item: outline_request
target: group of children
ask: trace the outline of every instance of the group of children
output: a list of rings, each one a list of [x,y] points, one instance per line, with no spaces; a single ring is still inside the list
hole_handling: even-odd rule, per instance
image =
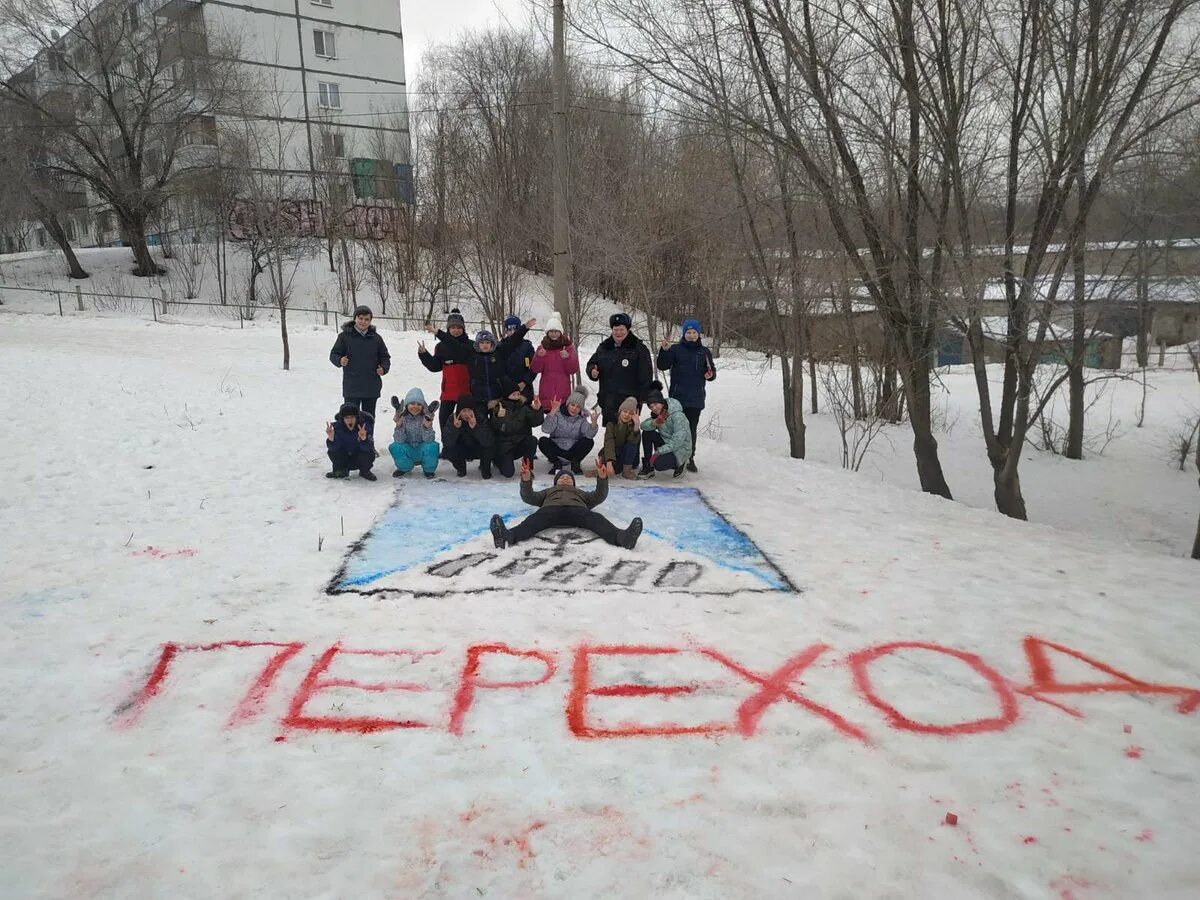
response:
[[[428,404],[420,387],[409,390],[402,401],[392,396],[394,432],[389,450],[395,466],[394,477],[405,477],[419,467],[426,478],[434,478],[441,458],[449,461],[460,478],[466,475],[468,462],[477,460],[482,479],[491,479],[494,469],[508,479],[520,468],[528,473],[540,451],[556,484],[560,473],[582,474],[584,461],[594,450],[603,416],[604,434],[596,468],[628,479],[647,478],[669,470],[675,478],[696,469],[694,455],[697,423],[705,400],[705,385],[716,377],[712,354],[702,345],[698,320],[685,320],[681,342],[664,341],[657,358],[658,370],[672,375],[669,397],[653,377],[647,347],[632,333],[630,316],[620,312],[610,317],[611,337],[605,339],[583,369],[598,386],[597,404],[588,410],[589,388],[571,383],[581,373],[577,351],[556,316],[547,321],[544,336],[536,348],[526,337],[537,321],[508,316],[501,340],[484,329],[469,339],[463,316],[456,309],[449,314],[444,330],[434,330],[438,342],[431,354],[423,342],[418,343],[418,357],[427,370],[441,374],[440,398]],[[375,406],[391,361],[385,344],[371,322],[371,309],[361,305],[341,330],[329,357],[343,372],[343,406],[325,431],[332,478],[346,478],[352,470],[373,482]],[[641,405],[646,404],[651,415],[639,422]],[[435,416],[439,424],[441,443],[434,428]]]

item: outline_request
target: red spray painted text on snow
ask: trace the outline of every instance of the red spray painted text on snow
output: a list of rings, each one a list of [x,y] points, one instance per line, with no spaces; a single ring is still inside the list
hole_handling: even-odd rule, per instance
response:
[[[819,643],[805,647],[770,671],[758,671],[713,648],[612,644],[578,646],[565,654],[498,643],[468,645],[463,663],[446,694],[445,710],[437,717],[418,718],[314,713],[308,710],[323,692],[338,689],[369,694],[403,692],[423,694],[433,690],[428,684],[405,681],[372,682],[328,675],[338,661],[362,657],[415,661],[441,654],[442,650],[352,649],[334,643],[319,654],[289,698],[280,723],[289,730],[367,733],[399,729],[442,729],[458,736],[468,729],[472,711],[494,692],[525,692],[550,683],[564,663],[569,665],[564,711],[568,732],[580,739],[733,734],[755,737],[762,717],[775,706],[797,707],[846,738],[870,745],[872,739],[864,727],[805,695],[801,676],[832,649]],[[1156,683],[1137,678],[1076,649],[1035,637],[1026,637],[1022,645],[1029,668],[1028,683],[1012,682],[976,654],[930,642],[888,642],[853,652],[841,660],[858,695],[893,729],[922,734],[953,736],[1002,731],[1018,722],[1021,697],[1047,704],[1068,715],[1082,719],[1083,712],[1052,697],[1123,693],[1174,697],[1177,711],[1188,714],[1200,707],[1200,689]],[[592,707],[602,698],[665,698],[698,696],[713,689],[713,683],[653,684],[642,675],[636,683],[604,683],[595,670],[602,660],[651,661],[665,665],[686,655],[713,664],[723,673],[732,673],[743,694],[721,719],[691,722],[641,721],[630,717],[626,707],[617,723],[598,720]],[[928,722],[904,711],[907,698],[872,676],[879,661],[894,655],[930,654],[928,662],[958,662],[971,682],[980,684],[990,696],[991,715],[957,721]],[[205,644],[166,643],[143,686],[117,711],[116,728],[129,728],[139,721],[152,701],[166,690],[173,664],[184,654],[256,648],[267,656],[226,720],[226,727],[236,727],[259,717],[284,668],[306,646],[301,642],[230,641]],[[1063,681],[1055,670],[1054,659],[1069,659],[1098,673],[1094,680]],[[482,672],[497,661],[520,666],[528,678],[487,678]]]

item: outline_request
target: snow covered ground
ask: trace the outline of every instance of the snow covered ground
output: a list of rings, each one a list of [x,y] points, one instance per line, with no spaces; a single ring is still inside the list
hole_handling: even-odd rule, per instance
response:
[[[566,533],[535,547],[496,554],[483,534],[489,512],[517,513],[515,483],[403,482],[326,481],[322,430],[339,403],[338,373],[326,361],[333,330],[294,322],[292,372],[281,371],[274,326],[25,314],[6,292],[0,315],[0,393],[10,424],[0,452],[4,587],[0,592],[0,682],[6,698],[0,735],[0,895],[19,897],[683,896],[1196,897],[1200,886],[1197,564],[1180,556],[1196,520],[1195,475],[1172,472],[1154,446],[1195,394],[1186,374],[1157,373],[1146,425],[1113,442],[1104,457],[1079,464],[1031,453],[1025,482],[1034,524],[1011,522],[993,513],[965,398],[942,448],[956,504],[913,492],[902,431],[855,475],[828,465],[836,438],[818,416],[810,433],[811,463],[787,460],[777,415],[778,385],[752,361],[724,364],[712,395],[713,439],[700,444],[701,474],[675,485],[614,485],[612,518],[641,512],[648,534],[632,555]],[[395,362],[384,393],[437,384],[414,360],[415,335],[387,334]]]

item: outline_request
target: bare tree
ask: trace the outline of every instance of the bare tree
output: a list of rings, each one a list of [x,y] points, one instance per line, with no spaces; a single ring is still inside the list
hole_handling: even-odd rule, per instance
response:
[[[294,279],[302,262],[319,248],[319,212],[312,198],[311,181],[293,174],[303,166],[298,156],[298,126],[285,120],[280,107],[282,100],[278,91],[266,91],[255,100],[246,100],[240,114],[223,133],[222,162],[230,190],[234,191],[239,234],[246,244],[250,262],[248,303],[252,307],[258,300],[256,285],[259,274],[267,274],[267,303],[278,311],[283,351],[283,369],[290,370],[290,345],[286,315],[293,295]]]
[[[179,154],[191,132],[207,129],[240,74],[236,42],[185,15],[170,23],[140,11],[138,5],[84,0],[2,0],[0,14],[7,27],[7,40],[0,54],[0,95],[22,113],[23,123],[35,130],[43,153],[38,166],[88,187],[116,214],[123,240],[133,249],[136,276],[159,274],[147,244],[147,227],[173,189],[177,179],[196,166]]]
[[[60,173],[51,171],[39,163],[43,156],[38,141],[37,130],[18,106],[0,98],[0,118],[5,124],[0,127],[0,216],[12,227],[22,222],[38,220],[62,252],[71,278],[80,279],[89,277],[77,258],[63,219],[68,212],[83,205],[85,201],[84,194]]]

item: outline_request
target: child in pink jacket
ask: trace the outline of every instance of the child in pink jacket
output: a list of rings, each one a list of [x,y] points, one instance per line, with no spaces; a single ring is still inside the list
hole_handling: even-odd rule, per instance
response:
[[[553,315],[547,323],[545,335],[536,350],[531,365],[531,370],[539,377],[538,394],[542,406],[549,408],[556,399],[561,403],[572,393],[571,376],[579,374],[579,362],[576,348],[563,331],[559,316]]]

